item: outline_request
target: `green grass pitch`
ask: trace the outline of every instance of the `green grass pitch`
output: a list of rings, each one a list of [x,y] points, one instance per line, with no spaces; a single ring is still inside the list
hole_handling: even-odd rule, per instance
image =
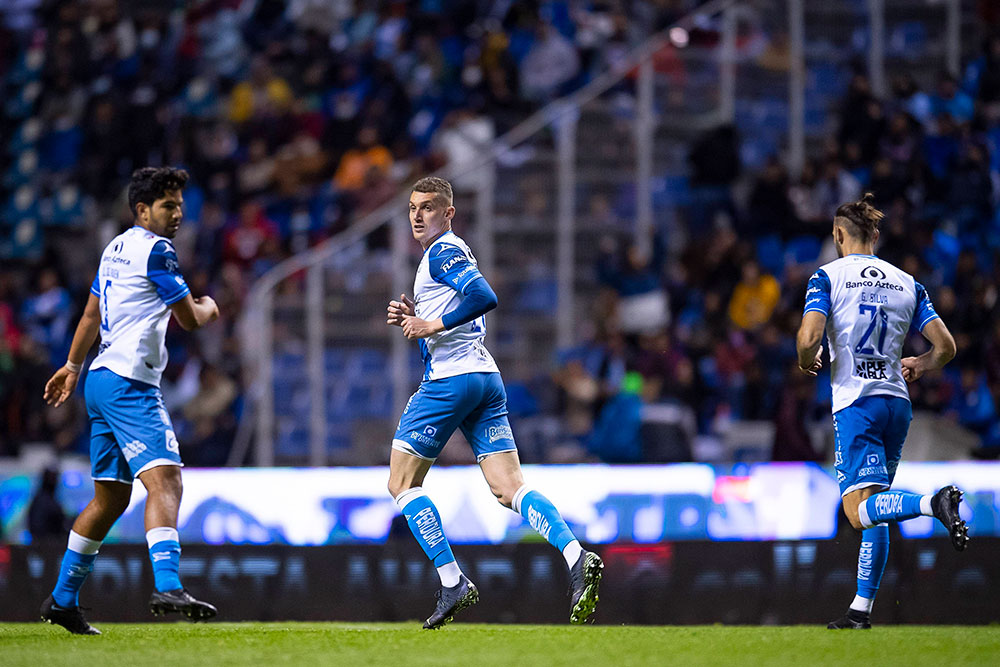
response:
[[[601,665],[832,665],[872,664],[879,665],[1000,665],[1000,626],[881,626],[869,631],[833,631],[811,626],[762,627],[738,626],[553,626],[452,624],[439,631],[422,631],[417,622],[401,624],[316,623],[96,624],[105,633],[100,637],[79,637],[45,624],[0,624],[0,664],[7,666],[55,667],[61,665],[241,665],[396,665],[403,667],[455,665],[524,667],[565,665],[574,667]]]

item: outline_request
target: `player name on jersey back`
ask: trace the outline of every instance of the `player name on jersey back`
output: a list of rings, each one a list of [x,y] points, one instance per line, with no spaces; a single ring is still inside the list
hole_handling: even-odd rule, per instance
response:
[[[190,291],[179,270],[176,254],[169,240],[136,226],[114,238],[103,251],[98,271],[90,291],[99,298],[101,319],[99,352],[90,369],[106,368],[120,376],[158,386],[167,361],[165,334],[170,315],[169,306],[184,298]]]
[[[822,266],[808,282],[804,312],[816,311],[827,315],[826,331],[829,343],[834,412],[849,406],[862,396],[885,395],[909,398],[901,367],[902,349],[906,335],[911,326],[921,331],[926,324],[937,317],[926,291],[913,277],[891,264],[871,255],[849,255]]]

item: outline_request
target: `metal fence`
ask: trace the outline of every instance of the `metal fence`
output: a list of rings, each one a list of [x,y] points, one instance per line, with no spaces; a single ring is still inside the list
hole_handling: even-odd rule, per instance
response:
[[[690,217],[694,209],[687,159],[692,142],[702,133],[723,124],[735,124],[742,135],[741,161],[752,170],[771,155],[782,153],[794,174],[803,164],[808,150],[832,132],[830,110],[842,94],[854,62],[865,62],[875,90],[884,92],[890,75],[901,70],[957,72],[964,44],[974,42],[973,0],[830,0],[820,3],[797,0],[713,0],[637,48],[625,61],[568,97],[553,102],[480,151],[473,162],[451,166],[442,174],[456,183],[456,231],[470,242],[484,272],[497,290],[502,307],[489,316],[489,345],[506,378],[526,381],[548,373],[556,350],[576,342],[590,320],[597,235],[611,227],[644,241],[655,226],[668,240],[672,252],[683,248],[688,231],[705,222]],[[254,464],[369,464],[383,461],[399,411],[419,380],[422,369],[415,346],[385,324],[385,305],[391,297],[410,292],[420,249],[411,239],[405,209],[410,190],[405,185],[396,197],[337,236],[278,265],[252,286],[241,322],[242,354],[250,400],[229,462],[239,465],[252,448]]]

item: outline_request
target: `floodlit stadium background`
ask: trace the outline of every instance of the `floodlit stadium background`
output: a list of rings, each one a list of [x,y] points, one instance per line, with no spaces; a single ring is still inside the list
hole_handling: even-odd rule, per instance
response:
[[[63,471],[57,497],[72,518],[89,496],[86,417],[81,395],[57,411],[40,401],[44,380],[63,362],[103,245],[130,221],[122,190],[132,169],[149,164],[183,165],[193,175],[176,249],[193,292],[216,297],[222,320],[191,335],[172,325],[163,391],[187,463],[181,531],[185,544],[391,544],[394,507],[384,489],[390,436],[422,369],[415,347],[383,323],[386,300],[411,289],[419,248],[409,237],[403,204],[414,179],[432,171],[452,178],[457,192],[456,231],[470,242],[501,303],[488,317],[489,345],[505,375],[515,436],[531,482],[550,493],[585,540],[601,544],[665,545],[674,540],[786,540],[835,538],[839,534],[828,375],[809,380],[795,370],[794,341],[808,276],[834,255],[829,232],[832,209],[870,189],[887,215],[878,254],[920,277],[958,342],[959,356],[945,371],[911,386],[915,416],[899,482],[921,493],[952,481],[965,487],[974,537],[1000,536],[997,464],[978,461],[1000,455],[1000,324],[996,304],[1000,275],[1000,54],[998,11],[986,0],[780,0],[580,3],[221,1],[166,3],[134,2],[5,3],[0,16],[0,538],[14,546],[46,543],[42,526],[33,538],[28,511],[41,470],[55,464]],[[517,542],[525,538],[515,517],[496,506],[475,468],[456,467],[432,471],[427,484],[456,543]],[[42,581],[31,547],[15,546],[0,559],[0,590],[22,570]],[[112,532],[112,541],[142,542],[139,505]],[[460,435],[439,462],[457,467],[474,462]],[[929,536],[929,521],[903,524],[906,537]]]

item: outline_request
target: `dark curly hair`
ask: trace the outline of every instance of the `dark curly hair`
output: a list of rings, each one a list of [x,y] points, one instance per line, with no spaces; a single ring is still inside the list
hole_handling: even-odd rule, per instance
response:
[[[135,170],[132,174],[128,190],[128,204],[133,215],[137,215],[137,204],[142,203],[152,206],[154,201],[163,197],[167,191],[180,190],[185,187],[189,179],[189,174],[184,170],[171,167],[146,167]]]
[[[879,222],[884,218],[884,214],[872,205],[875,198],[872,193],[866,193],[859,201],[841,205],[836,211],[834,222],[843,226],[847,229],[851,236],[865,243],[873,242],[878,231]]]

